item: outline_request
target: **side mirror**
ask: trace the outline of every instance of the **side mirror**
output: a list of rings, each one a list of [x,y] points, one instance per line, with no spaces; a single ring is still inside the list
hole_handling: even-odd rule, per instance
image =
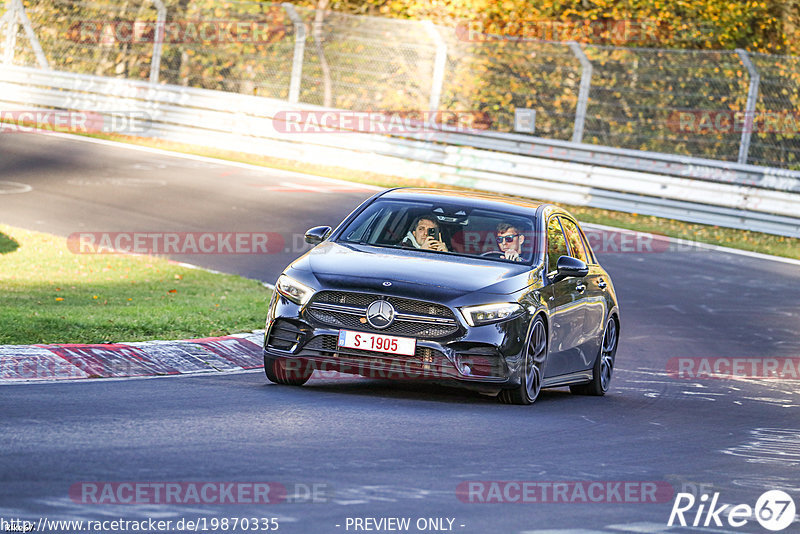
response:
[[[587,264],[585,262],[569,256],[560,256],[557,261],[557,273],[553,280],[554,283],[563,279],[570,277],[585,277],[589,271]]]
[[[331,226],[319,226],[317,227],[313,227],[306,231],[305,236],[305,241],[309,244],[316,245],[322,242],[327,236],[331,231]]]

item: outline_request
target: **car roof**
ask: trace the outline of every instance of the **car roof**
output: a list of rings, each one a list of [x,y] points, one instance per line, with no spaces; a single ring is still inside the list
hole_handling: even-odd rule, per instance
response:
[[[512,208],[517,212],[521,208],[534,211],[541,206],[548,206],[548,204],[520,198],[508,197],[487,193],[420,188],[399,188],[390,190],[383,194],[381,198],[401,200],[411,200],[431,202],[439,201],[456,204],[467,201],[473,207],[498,210]]]

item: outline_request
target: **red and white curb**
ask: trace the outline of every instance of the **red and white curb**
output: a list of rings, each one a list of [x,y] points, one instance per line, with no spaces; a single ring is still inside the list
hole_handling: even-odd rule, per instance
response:
[[[171,341],[157,341],[103,344],[67,344],[11,345],[0,346],[0,384],[104,378],[146,377],[240,371],[263,368],[263,330],[250,333],[207,338]]]

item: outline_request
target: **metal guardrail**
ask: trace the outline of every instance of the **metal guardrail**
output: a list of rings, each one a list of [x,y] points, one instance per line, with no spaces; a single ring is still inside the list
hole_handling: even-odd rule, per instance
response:
[[[324,108],[241,94],[11,66],[0,66],[0,110],[60,109],[110,115],[116,112],[141,112],[149,118],[146,128],[139,135],[173,141],[425,180],[576,205],[584,205],[796,237],[800,237],[800,172],[542,139],[530,136],[484,132],[462,132],[446,129],[394,136],[371,133],[286,133],[275,121],[285,116],[282,112],[300,110],[323,112]]]
[[[800,192],[800,171],[751,165],[647,151],[641,151],[555,140],[537,137],[486,131],[477,136],[448,137],[448,143],[494,149],[493,140],[502,141],[504,151],[559,160],[598,165],[613,168],[647,172],[713,182],[736,184],[774,190]]]

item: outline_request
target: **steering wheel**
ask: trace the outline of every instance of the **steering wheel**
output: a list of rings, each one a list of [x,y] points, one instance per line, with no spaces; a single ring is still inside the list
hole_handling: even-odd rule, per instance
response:
[[[490,250],[490,251],[485,252],[480,255],[482,257],[490,257],[503,258],[505,253],[501,251],[494,250]]]

